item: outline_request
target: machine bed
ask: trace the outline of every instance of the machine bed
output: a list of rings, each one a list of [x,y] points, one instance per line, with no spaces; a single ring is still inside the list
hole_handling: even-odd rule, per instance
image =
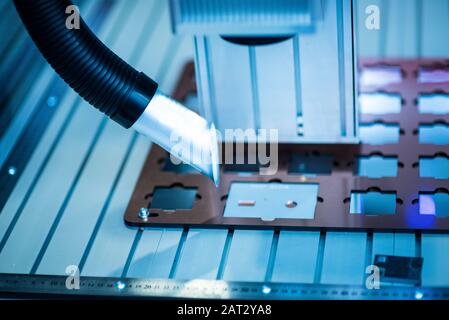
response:
[[[434,234],[378,232],[344,232],[202,229],[174,228],[134,228],[125,226],[123,215],[151,145],[146,138],[125,130],[92,109],[64,84],[42,58],[24,30],[10,1],[1,1],[0,75],[2,84],[0,130],[0,274],[21,274],[24,280],[29,275],[65,276],[69,265],[79,266],[81,277],[161,279],[192,281],[197,279],[260,283],[260,287],[283,283],[360,288],[365,284],[365,270],[376,254],[424,258],[421,287],[449,288],[449,234]],[[111,0],[79,1],[81,13],[103,41],[124,59],[156,79],[166,92],[172,92],[183,66],[194,57],[191,38],[171,35],[168,1],[150,0]],[[444,41],[449,25],[449,0],[420,1],[380,0],[358,0],[359,14],[363,15],[367,4],[378,4],[385,12],[380,31],[370,31],[359,21],[359,55],[365,58],[392,59],[449,58],[449,43]],[[0,275],[0,291],[6,291],[7,286]],[[185,290],[182,296],[196,296]],[[161,295],[170,296],[170,292],[160,291]]]

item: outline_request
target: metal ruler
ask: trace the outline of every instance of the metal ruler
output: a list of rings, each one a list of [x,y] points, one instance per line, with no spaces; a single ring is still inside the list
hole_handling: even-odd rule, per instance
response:
[[[210,299],[243,299],[272,300],[283,299],[287,300],[296,299],[306,299],[321,300],[325,299],[360,300],[414,300],[449,299],[449,288],[402,287],[387,286],[370,290],[360,286],[325,285],[248,282],[232,282],[209,280],[195,280],[183,281],[164,279],[143,279],[92,277],[81,277],[79,281],[79,289],[68,289],[66,285],[67,276],[59,276],[10,274],[0,274],[0,294],[6,295],[10,294],[19,295],[48,295],[58,297],[77,297],[81,296],[90,297],[156,298],[187,298]]]

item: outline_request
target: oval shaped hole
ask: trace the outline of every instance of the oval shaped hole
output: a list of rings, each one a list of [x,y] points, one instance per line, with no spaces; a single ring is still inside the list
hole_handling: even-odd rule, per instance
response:
[[[285,205],[288,208],[294,208],[298,205],[297,202],[293,201],[294,200],[290,200],[286,202]]]

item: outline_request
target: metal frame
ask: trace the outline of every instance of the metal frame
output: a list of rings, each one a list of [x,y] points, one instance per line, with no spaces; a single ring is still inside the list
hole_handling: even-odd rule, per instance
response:
[[[195,62],[197,72],[197,78],[200,114],[213,123],[223,135],[226,129],[252,129],[257,130],[275,128],[279,130],[279,141],[283,143],[358,143],[357,100],[355,96],[357,73],[356,67],[357,47],[355,33],[356,14],[352,0],[325,0],[323,4],[324,18],[314,23],[314,33],[303,32],[277,33],[291,37],[268,45],[246,45],[228,40],[237,34],[232,29],[227,32],[217,32],[206,27],[203,32],[196,31],[194,38]],[[268,36],[263,30],[266,22],[258,25],[260,35]],[[233,142],[227,140],[224,135],[224,142]]]

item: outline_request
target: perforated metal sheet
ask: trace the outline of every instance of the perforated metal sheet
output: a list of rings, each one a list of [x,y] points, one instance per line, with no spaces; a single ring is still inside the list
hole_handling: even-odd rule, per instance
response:
[[[447,123],[449,115],[420,113],[417,106],[418,98],[424,94],[440,93],[444,94],[449,93],[449,82],[444,81],[428,83],[418,82],[422,70],[444,70],[445,61],[439,60],[367,60],[360,63],[362,77],[368,73],[362,71],[377,70],[375,81],[360,81],[360,93],[379,93],[400,95],[402,105],[398,113],[376,114],[360,114],[361,125],[380,124],[397,128],[399,132],[399,140],[390,144],[328,145],[319,144],[293,145],[279,145],[279,165],[278,172],[272,176],[253,174],[242,175],[234,171],[222,170],[222,180],[217,190],[208,179],[197,174],[169,172],[161,170],[161,164],[167,156],[166,151],[153,147],[144,167],[126,212],[125,219],[129,225],[140,226],[203,226],[257,228],[285,228],[329,230],[383,230],[441,232],[449,231],[449,220],[441,214],[422,214],[422,206],[419,202],[420,194],[432,194],[436,192],[449,192],[449,181],[432,177],[421,177],[418,166],[421,158],[448,154],[448,145],[419,144],[418,128],[422,124]],[[248,217],[232,217],[223,215],[229,191],[233,182],[274,182],[308,184],[319,184],[319,189],[314,219],[277,218],[270,221],[248,215]],[[180,185],[187,188],[197,188],[200,198],[195,201],[192,210],[178,210],[167,212],[160,209],[152,209],[153,216],[144,221],[138,217],[139,208],[148,206],[145,196],[158,186],[169,187],[173,185]],[[372,178],[357,175],[357,158],[374,155],[398,158],[398,168],[396,176]],[[363,205],[353,205],[350,210],[351,194],[358,192],[365,193],[375,192],[396,195],[396,204],[395,213],[378,211],[365,214],[361,211],[351,212],[355,208],[360,210]],[[330,174],[311,176],[303,174],[293,174],[289,168],[293,156],[304,155],[331,155],[333,160]],[[398,71],[388,84],[381,84],[378,80],[387,79],[389,69]],[[192,76],[191,67],[186,67],[189,71],[181,82],[190,83],[186,79]],[[226,158],[225,152],[230,149],[223,146],[222,158]],[[267,193],[266,198],[277,196]],[[382,74],[383,70],[387,70],[387,74]]]

